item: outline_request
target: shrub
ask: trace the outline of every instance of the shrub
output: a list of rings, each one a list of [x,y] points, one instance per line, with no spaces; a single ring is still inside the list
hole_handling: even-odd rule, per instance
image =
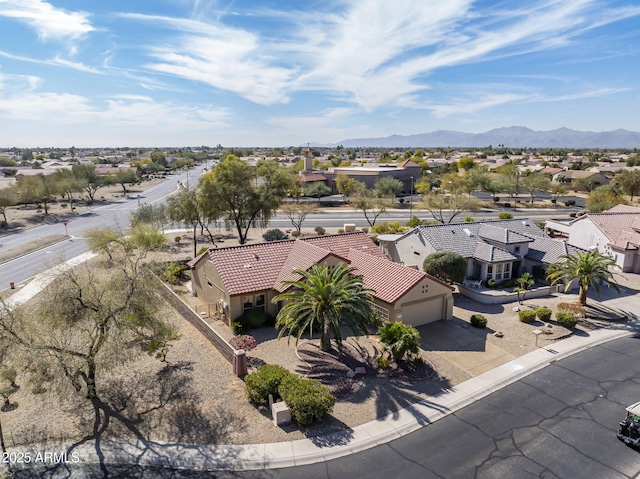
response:
[[[339,233],[337,234],[343,234],[345,232],[343,228],[339,228],[337,232]]]
[[[263,239],[268,242],[282,240],[287,239],[288,236],[282,231],[279,229],[268,229],[263,235]]]
[[[402,232],[406,229],[398,223],[400,222],[395,221],[393,222],[384,222],[371,227],[371,231],[377,234],[393,234]]]
[[[501,220],[513,219],[513,215],[511,213],[507,212],[501,212],[498,217]],[[509,203],[505,203],[505,207],[510,207],[510,205]]]
[[[242,324],[239,322],[235,321],[231,323],[230,327],[233,333],[236,335],[240,334],[242,332],[243,328]]]
[[[414,327],[400,322],[387,322],[377,330],[381,340],[396,363],[402,360],[407,353],[418,354],[420,342],[420,334]]]
[[[537,318],[541,321],[548,322],[551,317],[552,313],[551,309],[544,307],[540,307],[542,308],[537,308],[535,311]]]
[[[198,250],[196,256],[198,256],[204,253],[204,252],[208,251],[209,247],[205,246],[204,246]]]
[[[335,403],[335,398],[329,389],[318,381],[310,379],[306,379],[294,374],[289,374],[282,379],[278,391],[280,396],[290,408],[293,420],[301,427],[307,427],[324,420],[331,411]]]
[[[248,335],[240,335],[236,336],[230,340],[230,344],[237,350],[243,349],[241,350],[248,351],[254,349],[257,345],[257,341],[252,336]]]
[[[65,208],[69,205],[67,203],[61,203],[61,208]]]
[[[174,239],[176,243],[180,243],[182,238],[180,237],[182,236],[176,236]]]
[[[302,234],[299,231],[295,230],[291,232],[291,236],[295,238],[299,237]]]
[[[369,232],[369,228],[367,227],[363,227],[361,228],[362,232],[367,233]]]
[[[174,262],[170,262],[165,264],[163,269],[161,270],[160,275],[161,279],[171,284],[178,284],[183,272],[189,269],[189,268],[186,264]]]
[[[387,357],[382,356],[382,357],[377,358],[376,362],[379,369],[387,369],[390,367],[390,363]]]
[[[522,310],[518,312],[519,318],[519,320],[524,323],[530,323],[535,321],[536,317],[536,312],[533,310]]]
[[[491,278],[486,281],[486,287],[489,288],[493,289],[497,288],[497,284],[495,280]]]
[[[253,308],[248,312],[236,320],[242,325],[243,330],[258,328],[271,321],[271,316],[267,313],[261,308]]]
[[[556,321],[562,326],[568,329],[574,328],[577,323],[577,318],[573,315],[569,313],[565,312],[560,312],[556,312]]]
[[[278,388],[283,380],[292,374],[287,370],[281,366],[265,364],[255,372],[248,374],[245,378],[245,391],[251,403],[258,405],[263,405],[268,403],[268,397],[271,393],[274,397],[279,397]]]
[[[487,324],[487,319],[484,315],[480,314],[473,314],[470,319],[471,326],[481,329],[485,328]]]
[[[468,215],[464,218],[464,222],[473,222],[477,221],[473,217]]]
[[[325,235],[326,233],[326,229],[320,226],[316,226],[314,229],[317,234],[320,235]]]
[[[413,215],[410,220],[406,222],[406,226],[411,228],[415,228],[416,227],[424,224],[424,222],[420,219],[417,216]]]
[[[450,251],[441,251],[430,254],[423,262],[423,269],[426,273],[447,281],[462,283],[465,277],[467,265],[467,261],[458,253]]]

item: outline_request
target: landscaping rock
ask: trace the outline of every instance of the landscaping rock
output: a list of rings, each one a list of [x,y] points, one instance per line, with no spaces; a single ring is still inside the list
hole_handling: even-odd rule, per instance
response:
[[[364,367],[356,367],[355,369],[355,373],[361,375],[367,374],[366,373],[366,368]]]
[[[355,373],[352,369],[348,369],[346,373],[346,377],[351,379],[355,377]]]
[[[502,332],[498,331],[494,333],[494,336],[498,338],[503,338],[504,336],[504,334]]]

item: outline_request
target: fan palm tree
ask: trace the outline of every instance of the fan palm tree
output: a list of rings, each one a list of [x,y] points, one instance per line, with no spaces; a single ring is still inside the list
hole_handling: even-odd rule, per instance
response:
[[[282,283],[294,288],[273,298],[272,302],[288,301],[277,315],[276,327],[280,328],[279,338],[286,334],[296,336],[296,343],[306,330],[312,334],[314,330],[320,330],[320,347],[322,351],[330,351],[331,339],[335,340],[339,352],[342,352],[342,335],[340,329],[341,324],[348,326],[355,335],[368,334],[368,327],[373,321],[374,315],[371,303],[373,291],[365,288],[361,277],[354,275],[354,268],[339,265],[331,268],[326,265],[314,265],[309,271],[299,270],[293,272],[303,277],[297,281],[285,281]]]
[[[614,277],[614,273],[608,268],[618,267],[614,261],[609,257],[593,251],[588,252],[564,255],[560,257],[561,261],[552,264],[547,271],[547,279],[551,280],[553,285],[561,282],[565,282],[565,292],[569,289],[576,279],[580,287],[578,302],[581,305],[586,305],[587,293],[590,286],[593,286],[597,293],[600,294],[600,287],[601,283],[606,283],[609,287],[613,287],[620,295],[620,289]]]

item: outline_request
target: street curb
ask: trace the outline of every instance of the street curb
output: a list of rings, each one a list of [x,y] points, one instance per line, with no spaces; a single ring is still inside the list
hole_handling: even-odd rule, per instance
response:
[[[579,352],[598,346],[607,342],[636,334],[634,330],[603,329],[592,331],[590,338],[571,337],[527,354],[426,399],[377,420],[324,436],[278,443],[239,445],[200,445],[173,443],[129,441],[123,440],[101,441],[102,460],[90,444],[83,444],[73,448],[79,454],[81,463],[122,465],[133,464],[194,470],[221,471],[262,470],[307,465],[330,460],[367,450],[373,447],[384,444],[429,425],[539,370]],[[38,452],[51,451],[52,447],[39,446],[28,450],[33,458]],[[60,451],[66,451],[72,445],[65,444],[55,447]]]

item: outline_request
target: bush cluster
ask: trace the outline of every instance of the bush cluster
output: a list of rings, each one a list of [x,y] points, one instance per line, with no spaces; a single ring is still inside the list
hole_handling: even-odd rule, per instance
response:
[[[326,233],[326,229],[320,226],[316,226],[314,229],[317,234],[320,235],[325,235]]]
[[[470,319],[471,326],[482,329],[486,327],[487,323],[487,319],[484,315],[480,314],[473,314]]]
[[[162,280],[171,284],[178,284],[182,275],[184,271],[188,270],[189,268],[186,264],[175,262],[169,262],[167,263],[162,263],[154,265],[152,269]]]
[[[520,322],[529,323],[535,321],[536,317],[536,311],[532,310],[522,310],[518,312]]]
[[[335,403],[335,398],[328,387],[324,386],[318,380],[307,379],[295,374],[288,374],[282,381],[278,390],[281,397],[291,410],[292,418],[299,426],[304,427],[312,426],[312,424],[324,421],[332,409]]]
[[[399,322],[387,322],[378,329],[378,334],[380,338],[380,342],[384,344],[386,349],[397,364],[408,354],[415,355],[419,354],[420,339],[420,335],[417,329],[410,325]]]
[[[293,420],[301,427],[307,427],[315,423],[323,421],[331,411],[335,403],[335,398],[328,388],[318,381],[304,378],[296,374],[291,373],[282,367],[273,365],[264,365],[257,371],[245,376],[245,390],[251,403],[258,405],[267,405],[269,394],[275,398],[281,398],[290,408]]]
[[[263,309],[261,308],[253,308],[248,312],[240,317],[235,321],[241,325],[241,331],[246,331],[250,329],[258,328],[266,324],[274,324],[274,318]]]
[[[565,312],[556,312],[556,321],[562,326],[568,329],[571,329],[575,327],[577,323],[577,318],[573,315],[569,313]]]
[[[495,280],[491,278],[485,282],[487,288],[489,288],[493,289],[497,288],[497,284]]]
[[[291,374],[288,370],[280,366],[267,364],[262,366],[255,372],[248,374],[245,378],[245,390],[250,402],[256,405],[264,405],[268,404],[268,397],[270,393],[274,398],[279,397],[278,389],[282,380],[287,376]]]
[[[552,314],[552,310],[548,308],[544,307],[543,307],[535,309],[535,313],[537,317],[540,321],[546,322],[550,320]]]
[[[268,242],[282,240],[287,239],[288,237],[286,233],[279,229],[268,229],[263,235],[263,239]]]

